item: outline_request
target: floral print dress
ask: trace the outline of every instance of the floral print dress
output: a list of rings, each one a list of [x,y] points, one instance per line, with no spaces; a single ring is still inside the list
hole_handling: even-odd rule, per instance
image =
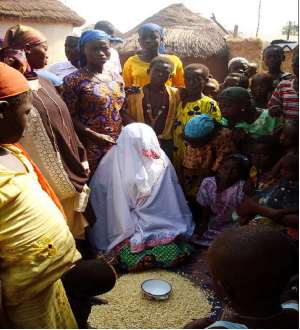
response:
[[[204,246],[210,246],[211,242],[223,231],[236,225],[233,221],[232,216],[233,211],[240,206],[245,197],[244,188],[245,181],[243,180],[238,181],[228,188],[223,191],[218,191],[215,177],[207,177],[202,182],[197,195],[197,201],[201,206],[210,208],[211,212],[207,231],[203,235],[199,243]]]
[[[64,78],[64,86],[63,97],[70,111],[72,118],[78,120],[87,127],[98,133],[108,135],[116,140],[120,133],[122,125],[122,120],[120,114],[120,110],[123,104],[125,96],[123,80],[120,75],[109,73],[96,75],[90,72],[86,68],[82,68]],[[93,141],[79,134],[79,136],[87,152],[87,156],[92,175],[101,159],[110,148],[110,146],[105,146],[99,145]]]

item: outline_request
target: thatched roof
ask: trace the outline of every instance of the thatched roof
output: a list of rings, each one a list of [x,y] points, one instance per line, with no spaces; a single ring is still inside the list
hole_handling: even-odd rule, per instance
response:
[[[136,51],[140,48],[138,42],[138,38],[137,31],[142,24],[150,22],[155,23],[165,28],[165,40],[166,44],[173,52],[182,57],[207,58],[216,55],[220,55],[227,54],[227,49],[226,42],[224,38],[225,34],[219,26],[212,21],[201,16],[201,15],[194,13],[188,9],[182,4],[173,4],[160,11],[147,19],[130,31],[123,35],[124,43],[120,51],[124,53]]]
[[[80,26],[84,24],[85,20],[79,16],[76,12],[72,10],[59,1],[57,0],[0,0],[0,20],[15,19],[23,21],[33,20],[38,22],[69,23],[75,26]]]

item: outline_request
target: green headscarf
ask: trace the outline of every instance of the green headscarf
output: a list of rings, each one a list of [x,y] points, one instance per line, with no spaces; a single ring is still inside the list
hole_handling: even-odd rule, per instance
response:
[[[248,106],[252,107],[252,103],[251,96],[248,90],[244,88],[235,86],[236,87],[229,87],[225,89],[220,93],[219,98],[220,99],[225,99],[233,101],[239,104],[246,105],[250,105]]]

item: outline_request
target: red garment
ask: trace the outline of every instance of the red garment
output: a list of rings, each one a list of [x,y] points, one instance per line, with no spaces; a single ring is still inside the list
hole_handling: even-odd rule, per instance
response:
[[[277,107],[281,109],[283,113],[284,119],[289,120],[299,120],[299,96],[298,92],[294,88],[294,80],[282,80],[277,86],[270,99],[268,104],[268,108],[271,109]]]
[[[21,94],[30,90],[29,84],[28,83],[26,79],[21,73],[14,69],[4,63],[0,63],[0,99],[2,99]]]

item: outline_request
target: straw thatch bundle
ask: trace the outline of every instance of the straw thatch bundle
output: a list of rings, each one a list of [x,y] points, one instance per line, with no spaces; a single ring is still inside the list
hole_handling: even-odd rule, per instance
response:
[[[205,59],[209,57],[227,54],[227,48],[224,36],[224,32],[212,21],[203,17],[198,14],[194,13],[181,4],[173,4],[150,17],[130,31],[124,34],[124,44],[121,50],[121,53],[129,53],[136,52],[139,48],[137,31],[142,24],[149,22],[155,23],[165,28],[165,38],[164,38],[167,48],[171,49],[175,54],[181,57],[191,57]]]
[[[39,22],[64,23],[68,23],[74,26],[81,26],[86,21],[75,12],[57,0],[0,0],[0,20],[7,20],[9,19],[14,20],[27,20]]]

